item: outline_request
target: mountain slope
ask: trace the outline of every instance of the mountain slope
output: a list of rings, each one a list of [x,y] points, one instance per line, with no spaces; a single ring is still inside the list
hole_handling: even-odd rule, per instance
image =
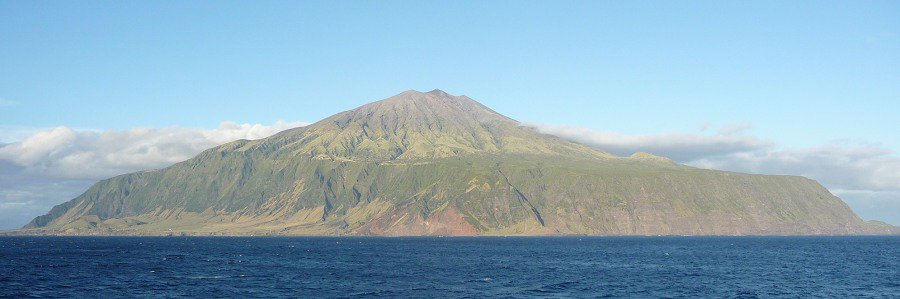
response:
[[[326,159],[365,161],[434,159],[480,153],[521,153],[602,157],[613,157],[608,154],[521,127],[517,122],[499,114],[465,96],[455,97],[438,90],[425,93],[407,91],[390,98],[337,114],[306,127],[287,131],[263,141],[266,146],[277,147],[278,153]]]
[[[801,177],[753,175],[696,169],[643,153],[624,159],[595,149],[536,132],[464,96],[453,96],[437,90],[426,93],[410,91],[331,116],[307,127],[288,130],[265,139],[233,142],[205,151],[198,156],[165,169],[127,174],[97,183],[79,197],[53,208],[48,214],[34,219],[23,231],[33,233],[110,234],[330,234],[399,235],[580,234],[604,235],[711,234],[814,234],[889,233],[892,227],[863,222],[840,200],[817,183]]]

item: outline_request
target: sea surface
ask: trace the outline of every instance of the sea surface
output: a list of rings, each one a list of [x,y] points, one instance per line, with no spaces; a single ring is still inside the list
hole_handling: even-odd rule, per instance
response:
[[[850,236],[846,237],[407,237],[392,238],[370,237],[0,237],[0,297],[301,297],[324,298],[334,297],[471,298],[498,297],[722,297],[745,298],[788,297],[900,297],[900,236]]]

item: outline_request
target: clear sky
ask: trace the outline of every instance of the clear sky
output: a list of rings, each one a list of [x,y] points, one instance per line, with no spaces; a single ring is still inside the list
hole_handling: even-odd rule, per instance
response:
[[[252,124],[271,124],[278,120],[308,122],[410,89],[427,91],[437,87],[453,94],[465,94],[502,113],[523,122],[570,126],[625,135],[647,135],[680,132],[703,134],[705,129],[740,125],[745,133],[770,143],[772,150],[868,145],[887,153],[888,163],[895,163],[900,139],[900,1],[443,1],[259,1],[0,1],[0,142],[15,143],[37,130],[61,126],[85,130],[126,130],[147,126],[215,129],[223,120]],[[888,182],[865,191],[900,190]],[[888,177],[896,176],[900,168],[886,170]]]
[[[568,124],[629,133],[655,132],[664,129],[692,130],[703,124],[753,123],[757,133],[786,144],[812,145],[837,139],[855,139],[900,147],[900,4],[896,1],[803,1],[589,2],[421,2],[355,1],[334,5],[330,2],[194,2],[174,1],[76,2],[0,1],[0,98],[21,104],[0,110],[0,125],[46,127],[61,125],[98,129],[172,125],[210,127],[225,119],[264,124],[278,119],[314,121],[344,109],[410,89],[429,90],[435,88],[468,95],[518,120]]]

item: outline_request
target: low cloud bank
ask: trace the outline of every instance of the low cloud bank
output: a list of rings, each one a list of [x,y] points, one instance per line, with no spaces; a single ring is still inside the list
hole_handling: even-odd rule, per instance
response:
[[[702,158],[687,162],[692,165],[705,168],[721,169],[755,173],[801,175],[815,179],[833,190],[856,190],[870,192],[900,192],[900,159],[890,150],[875,146],[828,146],[809,148],[741,152],[728,155]]]
[[[552,125],[533,124],[528,126],[535,128],[542,133],[558,136],[569,140],[599,148],[611,153],[624,156],[637,152],[644,152],[653,153],[683,162],[704,158],[743,152],[761,150],[772,147],[773,143],[751,136],[742,135],[748,127],[744,126],[734,126],[726,127],[711,135],[703,135],[679,132],[645,135],[624,135],[613,132],[593,130],[579,127]]]
[[[144,127],[121,131],[114,130],[102,131],[78,130],[63,126],[35,132],[21,141],[0,146],[0,159],[21,166],[25,172],[59,178],[82,179],[101,179],[124,173],[163,167],[185,160],[208,148],[239,139],[260,139],[286,129],[302,126],[307,123],[279,121],[272,125],[242,124],[227,121],[222,123],[215,129],[204,129],[173,127],[162,128]]]

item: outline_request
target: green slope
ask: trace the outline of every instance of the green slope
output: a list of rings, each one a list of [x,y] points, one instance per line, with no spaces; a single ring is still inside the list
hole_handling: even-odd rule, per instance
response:
[[[645,235],[698,234],[820,234],[891,233],[892,226],[863,222],[841,201],[817,183],[801,177],[753,175],[696,169],[643,153],[624,159],[592,148],[534,132],[464,96],[455,97],[438,90],[426,93],[411,91],[335,115],[306,127],[288,130],[263,140],[233,142],[205,151],[198,156],[165,169],[127,174],[99,182],[79,197],[52,209],[47,215],[37,217],[23,229],[23,233],[244,235],[249,234],[477,235],[539,234]]]

